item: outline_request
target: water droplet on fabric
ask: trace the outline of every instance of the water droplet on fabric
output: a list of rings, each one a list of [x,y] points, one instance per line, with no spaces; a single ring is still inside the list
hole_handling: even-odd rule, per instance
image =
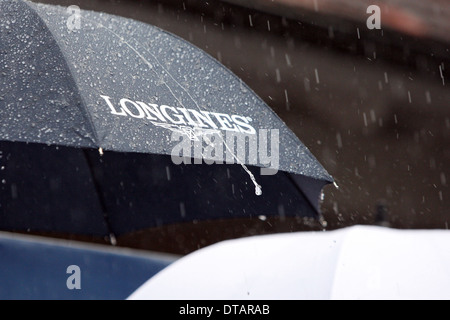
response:
[[[262,190],[260,185],[256,184],[255,187],[255,194],[258,196],[262,195]]]

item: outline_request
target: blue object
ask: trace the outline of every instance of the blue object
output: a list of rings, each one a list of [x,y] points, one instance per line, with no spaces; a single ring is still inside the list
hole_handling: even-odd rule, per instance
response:
[[[74,245],[67,245],[67,241],[49,240],[43,240],[34,237],[6,234],[0,234],[0,300],[87,300],[96,299],[121,300],[126,298],[147,280],[174,261],[177,258],[156,254],[135,253],[135,251],[106,247],[102,250],[102,246]],[[68,280],[74,273],[67,270],[70,265],[79,267],[79,281],[80,289],[69,289],[67,284]]]

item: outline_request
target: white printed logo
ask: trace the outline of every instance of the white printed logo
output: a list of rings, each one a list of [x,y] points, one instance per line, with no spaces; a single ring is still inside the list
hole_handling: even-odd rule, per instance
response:
[[[242,116],[183,108],[164,105],[150,104],[139,101],[135,101],[125,98],[120,100],[117,106],[114,105],[110,97],[101,95],[109,107],[112,114],[117,116],[130,117],[149,120],[153,125],[186,135],[191,141],[199,141],[200,136],[211,134],[220,133],[220,131],[229,131],[251,135],[255,135],[256,131],[250,123],[252,118]]]
[[[180,133],[188,137],[190,140],[195,141],[199,141],[205,136],[215,134],[220,134],[220,130],[212,129],[204,129],[197,127],[184,126],[164,123],[155,122],[151,122],[156,126],[162,127],[169,130],[170,130],[175,133]]]

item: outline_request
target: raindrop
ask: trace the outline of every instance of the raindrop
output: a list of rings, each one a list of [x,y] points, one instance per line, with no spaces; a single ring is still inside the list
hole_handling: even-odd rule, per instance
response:
[[[111,245],[116,246],[117,244],[117,240],[114,234],[112,233],[110,233],[109,238]]]
[[[379,127],[383,127],[383,118],[379,118],[378,121],[378,123]]]
[[[334,37],[334,30],[333,26],[329,26],[328,29],[328,34],[330,39],[333,39]]]
[[[262,190],[260,185],[255,182],[257,181],[253,181],[255,185],[255,194],[258,196],[262,195]]]
[[[270,22],[271,21],[267,20],[267,26],[269,33],[271,31]]]
[[[243,93],[247,93],[248,91],[244,84],[242,80],[240,80],[240,89]]]
[[[268,218],[264,215],[259,215],[258,218],[259,219],[262,221],[266,221],[267,219]]]
[[[377,121],[375,111],[372,109],[370,111],[370,115],[372,123],[376,123],[376,119]]]
[[[315,75],[317,84],[320,84],[320,81],[318,71],[316,67],[315,71]]]
[[[443,74],[443,67],[444,66],[440,65],[439,66],[440,75],[442,79],[443,85],[445,85],[445,80]]]
[[[166,166],[166,170],[167,180],[170,181],[171,179],[171,175],[169,166]]]
[[[446,176],[444,172],[441,172],[440,177],[441,183],[444,187],[447,183],[446,178]]]
[[[358,27],[357,29],[357,34],[359,40],[360,38],[360,31]]]
[[[290,106],[289,101],[287,89],[285,89],[285,96],[286,104],[286,108],[289,112],[290,109]]]
[[[434,158],[432,156],[429,160],[431,170],[432,169],[436,169],[436,162]]]
[[[281,82],[281,76],[279,68],[276,68],[276,82],[279,83]]]
[[[388,75],[387,72],[384,72],[385,83],[387,83],[385,84],[389,83]]]
[[[326,220],[325,221],[323,217],[320,217],[319,222],[322,227],[322,228],[326,228],[328,224]]]
[[[101,147],[98,149],[100,156],[103,156],[104,153],[102,148]]]
[[[429,91],[426,91],[426,98],[427,104],[431,104],[432,100],[431,102],[431,95]]]
[[[310,84],[310,80],[307,78],[304,79],[304,84],[305,90],[306,92],[310,92],[311,91]]]
[[[186,215],[186,211],[184,202],[180,202],[179,204],[181,217],[183,217],[183,219]]]
[[[412,102],[412,100],[410,91],[408,89],[408,98],[410,105]]]
[[[287,66],[292,67],[292,64],[289,56],[286,52],[285,57]]]
[[[336,137],[337,141],[338,148],[341,149],[343,145],[342,142],[342,138],[340,133],[337,133]]]
[[[253,27],[252,17],[253,16],[249,15],[249,22],[251,27]]]
[[[285,216],[286,216],[285,212],[285,208],[284,208],[283,204],[279,204],[278,207],[278,213],[280,217],[280,218],[282,221],[285,220]]]
[[[2,184],[6,184],[6,180],[4,179],[2,179]]]
[[[317,0],[314,0],[314,8],[315,12],[318,12],[319,10],[319,6]]]
[[[333,210],[335,214],[338,214],[339,213],[338,204],[335,200],[333,203]]]

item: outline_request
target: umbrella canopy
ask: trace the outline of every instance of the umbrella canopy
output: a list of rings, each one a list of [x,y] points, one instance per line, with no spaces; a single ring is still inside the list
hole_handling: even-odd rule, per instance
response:
[[[181,300],[188,299],[249,300],[360,299],[450,299],[450,270],[450,232],[443,230],[396,230],[378,227],[356,226],[331,232],[304,232],[253,237],[242,239],[225,241],[200,250],[182,258],[153,277],[131,295],[128,299],[168,299]]]
[[[190,44],[153,26],[105,14],[21,1],[2,0],[0,4],[0,115],[1,188],[0,228],[4,230],[118,235],[159,225],[187,221],[235,217],[272,216],[282,214],[288,216],[319,217],[319,195],[324,185],[334,181],[308,150],[267,105],[239,79],[215,60]],[[201,164],[179,163],[192,158],[203,159]],[[258,143],[256,157],[250,156],[253,140]],[[239,156],[239,146],[250,153]],[[233,145],[243,136],[242,145]],[[227,164],[219,165],[221,160],[229,160]],[[196,153],[198,144],[204,147]]]

